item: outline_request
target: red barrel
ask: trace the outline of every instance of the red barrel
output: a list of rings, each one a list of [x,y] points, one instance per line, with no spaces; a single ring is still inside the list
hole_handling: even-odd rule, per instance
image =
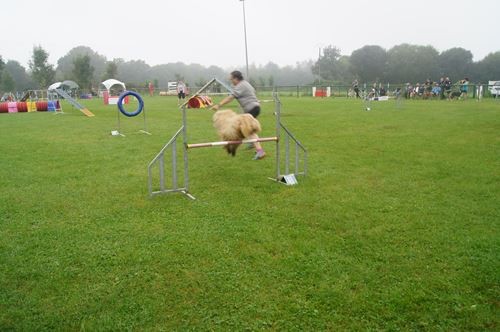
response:
[[[4,102],[0,103],[0,113],[8,113],[8,104],[7,102]]]
[[[188,104],[189,108],[196,108],[194,109],[204,108],[212,105],[213,104],[211,98],[207,96],[196,96],[198,97],[193,97],[189,99]]]
[[[202,102],[200,98],[198,97],[193,97],[189,99],[188,104],[189,108],[192,108],[197,109],[201,108]]]
[[[26,102],[17,102],[17,108],[18,112],[28,112],[28,106]]]
[[[43,112],[48,110],[48,102],[46,101],[40,101],[36,102],[36,108],[38,112]]]

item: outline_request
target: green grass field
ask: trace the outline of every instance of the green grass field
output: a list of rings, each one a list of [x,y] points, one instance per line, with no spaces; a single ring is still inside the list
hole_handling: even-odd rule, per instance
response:
[[[242,150],[232,159],[219,148],[190,151],[191,188],[198,200],[192,201],[181,195],[147,197],[147,164],[181,124],[175,98],[146,98],[150,136],[134,133],[141,128],[141,119],[121,119],[126,138],[110,136],[116,124],[116,110],[97,101],[84,102],[97,116],[89,119],[67,105],[63,116],[44,113],[0,115],[0,330],[263,330],[499,330],[500,317],[500,104],[488,99],[482,102],[410,101],[397,110],[393,102],[373,103],[371,112],[364,112],[362,102],[342,99],[283,98],[283,121],[309,149],[309,175],[292,188],[276,184],[266,178],[274,175],[273,158],[253,162],[251,152]],[[189,116],[191,142],[216,140],[208,111],[195,110]],[[265,135],[273,135],[272,104],[265,104],[261,119]]]

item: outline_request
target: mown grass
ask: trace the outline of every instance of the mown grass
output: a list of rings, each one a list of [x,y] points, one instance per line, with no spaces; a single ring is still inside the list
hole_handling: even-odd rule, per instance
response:
[[[407,102],[399,110],[392,102],[373,104],[371,112],[365,112],[360,101],[338,99],[284,98],[283,120],[309,149],[309,176],[294,187],[277,186],[266,178],[274,174],[273,158],[253,163],[250,152],[240,151],[236,158],[229,158],[219,148],[191,151],[191,189],[199,200],[193,202],[180,195],[148,198],[146,165],[181,124],[174,98],[146,98],[150,136],[134,133],[141,128],[140,119],[121,119],[126,138],[109,136],[117,121],[115,109],[94,101],[84,103],[97,115],[89,119],[67,106],[65,115],[37,114],[0,115],[0,330],[324,330],[496,330],[499,326],[500,237],[499,229],[500,103],[421,101]],[[215,139],[208,111],[193,111],[189,116],[192,142]],[[272,106],[266,103],[261,120],[267,134],[273,134]]]

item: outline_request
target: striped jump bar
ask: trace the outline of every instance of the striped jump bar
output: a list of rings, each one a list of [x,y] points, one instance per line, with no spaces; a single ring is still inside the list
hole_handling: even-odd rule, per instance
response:
[[[211,142],[205,143],[187,144],[187,148],[189,149],[193,148],[197,148],[214,147],[219,146],[234,145],[250,143],[263,142],[279,141],[277,137],[265,137],[267,138],[250,139],[246,140],[234,141],[229,141]]]

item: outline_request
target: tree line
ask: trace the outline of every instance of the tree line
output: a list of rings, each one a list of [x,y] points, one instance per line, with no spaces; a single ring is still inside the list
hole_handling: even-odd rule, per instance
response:
[[[449,77],[454,81],[468,76],[472,82],[486,82],[490,80],[500,80],[500,51],[487,55],[484,59],[474,62],[472,52],[459,47],[439,52],[432,46],[401,44],[387,50],[377,45],[368,45],[354,51],[350,56],[342,55],[340,49],[332,45],[324,48],[316,61],[297,62],[294,66],[280,66],[271,62],[265,65],[250,65],[250,82],[255,86],[327,84],[350,84],[354,79],[368,83],[378,82],[391,83],[422,82],[428,79],[437,80],[441,77]],[[155,87],[165,87],[169,81],[183,80],[191,86],[200,86],[213,77],[225,77],[230,70],[217,66],[206,66],[177,62],[151,66],[142,60],[125,60],[121,58],[109,59],[86,46],[79,46],[72,49],[54,64],[49,63],[49,53],[40,46],[35,46],[27,69],[15,60],[4,61],[0,54],[0,91],[5,92],[33,89],[45,89],[52,83],[69,79],[76,81],[83,90],[97,89],[100,82],[111,77],[125,82],[130,88],[146,86],[148,82],[154,82]]]
[[[346,83],[356,79],[361,82],[410,83],[424,82],[428,79],[437,81],[442,77],[450,77],[454,82],[466,77],[477,83],[485,83],[489,80],[500,80],[500,51],[488,55],[480,61],[474,62],[472,52],[463,48],[458,47],[439,52],[433,46],[426,46],[406,44],[400,44],[388,50],[376,45],[368,45],[356,50],[349,56],[343,56],[338,48],[334,46],[329,46],[324,49],[323,53],[313,67],[313,72],[319,77],[328,82]]]

